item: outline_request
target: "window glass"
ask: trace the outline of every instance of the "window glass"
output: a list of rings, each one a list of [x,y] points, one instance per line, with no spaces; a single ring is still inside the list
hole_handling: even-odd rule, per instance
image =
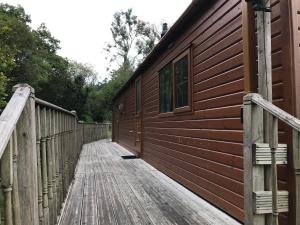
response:
[[[160,112],[164,113],[165,112],[169,112],[173,111],[173,99],[172,97],[173,93],[173,89],[172,68],[172,64],[169,64],[163,68],[159,73],[159,85],[160,91],[159,89],[160,99]]]
[[[181,59],[174,63],[175,92],[175,108],[186,106],[189,104],[188,99],[189,98],[188,93],[189,89],[188,84],[188,56],[186,55]]]
[[[136,113],[139,113],[141,110],[141,81],[140,79],[136,81]]]

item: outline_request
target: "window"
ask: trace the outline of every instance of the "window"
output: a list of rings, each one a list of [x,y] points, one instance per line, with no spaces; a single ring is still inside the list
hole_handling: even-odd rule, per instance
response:
[[[186,112],[191,110],[190,76],[189,56],[189,50],[187,50],[174,60],[162,69],[159,73],[159,80],[160,102],[160,113],[172,112],[177,113],[182,112]]]
[[[183,107],[189,105],[189,86],[188,81],[189,83],[188,62],[188,55],[185,55],[185,56],[174,63],[174,71],[175,91],[175,108],[178,108]]]
[[[136,89],[136,114],[140,113],[141,111],[141,81],[139,78],[136,82],[136,87],[135,85]]]
[[[159,73],[159,91],[160,97],[159,95],[160,101],[160,112],[162,113],[171,112],[173,109],[173,87],[172,68],[172,64],[169,64],[163,68]]]

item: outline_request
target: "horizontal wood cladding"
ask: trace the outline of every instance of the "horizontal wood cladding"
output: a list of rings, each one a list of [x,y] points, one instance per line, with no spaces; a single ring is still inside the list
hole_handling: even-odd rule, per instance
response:
[[[113,126],[118,129],[118,130],[113,133],[117,133],[116,141],[121,145],[131,151],[136,151],[135,147],[135,87],[136,86],[132,85],[127,89],[126,89],[122,95],[117,100],[114,105],[115,112],[114,115],[114,124]],[[119,108],[120,103],[122,106],[120,110]]]
[[[142,82],[143,107],[142,120],[142,155],[145,160],[191,190],[237,219],[243,221],[243,129],[240,119],[240,111],[244,94],[242,19],[241,0],[216,0],[208,3],[195,17],[191,18],[191,22],[172,43],[172,47],[168,49],[143,73]],[[174,113],[167,116],[159,115],[159,86],[158,71],[188,48],[191,50],[193,112],[178,114]],[[286,85],[283,78],[285,70],[282,64],[283,50],[283,43],[280,2],[273,0],[272,5],[272,50],[273,72],[273,100],[274,104],[284,109],[285,105],[284,89]],[[120,119],[119,136],[119,142],[124,145],[130,146],[134,149],[133,138],[127,131],[135,126],[134,113],[133,84],[119,97],[117,101],[129,101],[125,108],[126,114]],[[278,173],[280,189],[287,189],[287,167],[280,166]],[[287,138],[284,126],[279,122],[279,139],[283,144]]]

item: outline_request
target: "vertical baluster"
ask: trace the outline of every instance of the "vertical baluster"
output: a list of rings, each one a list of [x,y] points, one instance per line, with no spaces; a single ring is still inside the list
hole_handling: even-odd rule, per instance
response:
[[[12,138],[11,138],[2,156],[1,161],[1,181],[5,199],[5,212],[4,210],[5,216],[5,224],[8,225],[13,225],[12,202],[12,197],[13,177],[13,155],[12,157],[13,151],[13,142]]]
[[[41,141],[41,132],[40,113],[40,107],[38,104],[36,107],[36,143],[37,159],[37,163],[38,187],[38,198],[39,214],[39,218],[40,224],[43,224],[44,217],[43,208],[43,196],[42,177],[41,158],[41,147],[40,149]]]
[[[17,173],[18,175],[17,169],[18,171],[18,147],[17,134],[16,130],[14,130],[13,135],[13,194],[13,213],[14,225],[21,225],[20,203],[19,197],[18,178]]]
[[[294,130],[293,131],[293,162],[295,178],[295,185],[296,185],[295,189],[296,193],[295,192],[296,203],[295,208],[296,206],[295,212],[297,212],[296,215],[296,225],[300,225],[300,183],[300,134],[298,131]]]
[[[62,135],[63,143],[62,148],[63,166],[63,199],[65,198],[67,191],[67,163],[68,165],[66,154],[67,156],[67,150],[66,133],[66,118],[65,114],[62,114],[63,126]]]
[[[65,199],[68,189],[69,179],[68,181],[69,175],[68,177],[69,171],[69,167],[68,150],[69,150],[68,147],[68,128],[67,126],[68,122],[67,124],[68,119],[67,115],[64,115],[65,120],[64,121],[64,141],[65,145],[64,149],[65,157],[64,155],[65,161],[65,192],[64,197]]]
[[[56,199],[57,195],[56,186],[56,172],[55,149],[56,145],[55,144],[55,119],[54,115],[55,111],[53,110],[50,111],[51,123],[51,132],[50,136],[51,138],[51,142],[52,148],[51,146],[52,164],[52,179],[53,197],[53,212],[54,224],[56,224],[57,220],[57,210],[56,205],[57,207]]]
[[[59,172],[59,115],[57,111],[55,111],[55,142],[56,148],[55,146],[56,152],[55,157],[56,163],[55,167],[56,167],[56,186],[57,198],[56,196],[57,208],[57,215],[59,215],[60,211],[61,204],[60,199],[60,189]]]
[[[64,171],[64,138],[64,122],[63,124],[64,120],[63,115],[60,111],[60,165],[61,187],[61,202],[63,202],[64,196],[64,186],[65,182]]]
[[[49,221],[51,225],[54,224],[53,221],[53,196],[52,177],[52,152],[51,133],[51,111],[52,110],[48,109],[46,111],[47,124],[46,137],[46,141],[47,151],[46,149],[47,155],[47,162],[48,180],[48,190],[49,208]]]
[[[62,158],[61,151],[62,148],[61,143],[62,143],[61,130],[62,123],[61,122],[61,112],[58,112],[57,115],[58,133],[58,166],[59,186],[59,205],[61,208],[62,202],[62,187],[63,189],[62,182],[62,171],[61,162]]]
[[[70,183],[72,182],[73,178],[73,168],[75,163],[74,160],[74,147],[73,142],[74,144],[74,140],[75,136],[74,138],[73,123],[73,116],[69,116],[69,130],[70,128],[69,141],[70,145],[69,150],[70,166],[70,180],[69,178]]]
[[[269,131],[269,140],[271,151],[271,158],[272,162],[271,167],[271,177],[272,197],[272,209],[273,213],[272,220],[272,225],[278,225],[278,218],[277,197],[278,193],[277,176],[277,172],[276,155],[276,151],[278,147],[278,119],[270,114]]]
[[[47,156],[46,145],[47,139],[46,141],[47,129],[47,125],[46,108],[44,107],[41,112],[41,149],[42,173],[43,193],[43,203],[44,219],[44,223],[45,225],[49,225],[49,213],[48,194],[48,181],[47,162]]]

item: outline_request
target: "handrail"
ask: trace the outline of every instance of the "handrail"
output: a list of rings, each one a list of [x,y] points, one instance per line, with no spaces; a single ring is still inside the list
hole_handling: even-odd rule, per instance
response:
[[[56,105],[40,99],[36,97],[35,98],[35,102],[40,105],[43,106],[48,107],[52,109],[56,110],[69,114],[73,116],[75,116],[77,115],[73,112],[75,111],[69,111],[63,108]]]
[[[0,158],[1,158],[10,139],[18,121],[21,114],[31,93],[31,89],[29,86],[23,85],[18,85],[20,86],[16,86],[16,90],[4,110],[0,116],[0,135],[1,139],[0,144]]]
[[[262,108],[266,111],[293,128],[299,132],[300,132],[300,120],[296,118],[288,113],[284,111],[270,102],[264,99],[263,98],[262,96],[256,93],[253,93],[249,94],[244,97],[244,101],[250,101],[254,103]]]

